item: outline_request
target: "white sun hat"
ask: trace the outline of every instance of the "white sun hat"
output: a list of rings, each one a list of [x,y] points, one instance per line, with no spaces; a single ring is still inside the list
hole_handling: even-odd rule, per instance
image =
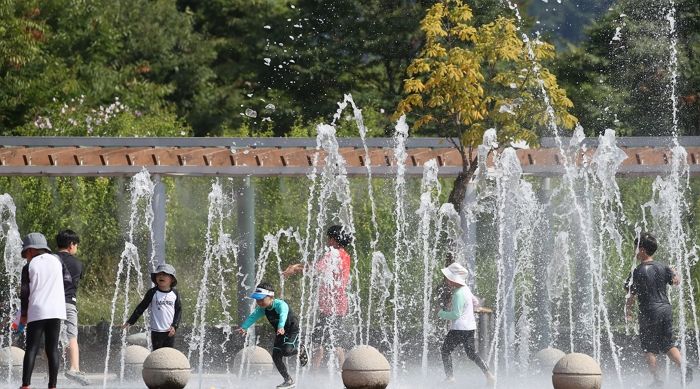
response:
[[[466,283],[466,279],[468,275],[468,270],[458,263],[454,262],[447,267],[440,270],[449,280],[465,287]]]

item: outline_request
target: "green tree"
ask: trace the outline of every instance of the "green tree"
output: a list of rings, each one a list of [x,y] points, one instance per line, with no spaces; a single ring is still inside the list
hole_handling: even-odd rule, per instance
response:
[[[585,39],[585,28],[595,20],[606,12],[614,0],[578,0],[545,2],[537,0],[538,1],[530,1],[527,7],[528,14],[537,21],[538,30],[542,31],[551,42],[555,44],[558,49],[565,49],[570,45],[575,45]]]
[[[290,18],[292,9],[284,2],[268,0],[178,0],[177,5],[180,10],[193,15],[195,31],[205,37],[214,47],[215,57],[209,66],[215,75],[209,82],[210,86],[208,95],[202,96],[202,103],[208,108],[192,114],[187,118],[195,129],[196,135],[238,135],[251,136],[267,135],[270,129],[268,120],[291,117],[292,113],[287,110],[291,103],[290,99],[280,91],[261,86],[260,79],[267,69],[264,58],[266,48],[272,41],[276,41],[277,26]],[[255,117],[245,116],[246,108],[255,112]],[[276,134],[281,135],[283,130],[277,130]]]
[[[17,128],[34,121],[39,116],[44,116],[58,104],[81,98],[86,106],[96,109],[101,105],[106,106],[120,98],[123,103],[145,116],[171,112],[185,118],[206,106],[201,97],[207,95],[208,80],[214,75],[208,67],[214,53],[209,44],[192,30],[191,16],[178,11],[173,2],[162,0],[144,2],[135,0],[116,2],[101,0],[87,0],[76,6],[72,0],[57,0],[50,2],[27,1],[15,7],[15,23],[32,23],[38,27],[32,30],[31,37],[37,37],[19,65],[5,67],[0,75],[0,112],[7,113],[0,117],[0,131],[5,134],[16,134]]]
[[[554,57],[554,47],[542,41],[532,41],[532,46],[537,72],[513,20],[502,17],[480,26],[475,25],[471,8],[460,0],[449,0],[437,4],[430,8],[420,24],[425,37],[425,43],[420,53],[406,70],[409,77],[404,84],[405,97],[398,105],[395,115],[418,114],[414,127],[424,132],[458,140],[455,145],[462,157],[463,169],[457,178],[450,196],[450,202],[460,211],[466,188],[477,166],[476,146],[480,144],[484,133],[489,128],[497,128],[499,141],[503,144],[523,140],[536,145],[538,135],[550,122],[539,84],[540,79],[551,103],[557,126],[572,128],[577,119],[566,111],[572,105],[564,90],[558,87],[556,79],[540,62]]]
[[[616,2],[603,18],[592,25],[587,31],[587,39],[581,47],[575,48],[558,59],[557,72],[562,85],[566,88],[575,104],[574,113],[580,120],[588,135],[594,136],[609,128],[615,129],[619,134],[631,136],[670,135],[673,127],[669,86],[671,82],[670,62],[672,46],[668,20],[668,2],[659,0],[644,2],[621,0]],[[700,4],[692,0],[678,0],[676,4],[676,25],[678,61],[678,105],[680,109],[680,132],[689,135],[700,134],[700,82],[698,75],[700,67]]]
[[[286,10],[286,18],[267,21],[266,46],[259,63],[266,57],[267,64],[260,70],[257,88],[260,92],[268,90],[277,91],[276,95],[268,94],[270,100],[276,102],[278,109],[273,118],[277,127],[286,132],[301,117],[305,124],[313,123],[322,118],[326,120],[337,110],[336,102],[341,101],[345,93],[350,93],[365,112],[372,111],[376,117],[384,116],[379,123],[383,132],[391,128],[390,112],[400,97],[402,78],[406,67],[420,45],[418,22],[425,8],[424,1],[375,0],[367,1],[348,0],[342,1],[318,0],[300,0]]]

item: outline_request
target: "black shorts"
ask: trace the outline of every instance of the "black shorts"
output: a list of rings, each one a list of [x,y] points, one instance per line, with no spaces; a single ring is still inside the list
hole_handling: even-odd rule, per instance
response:
[[[312,342],[314,345],[323,347],[327,349],[334,347],[348,348],[351,344],[352,336],[352,330],[347,327],[350,322],[347,317],[339,316],[321,315],[317,318],[312,334]]]
[[[273,351],[276,349],[280,351],[283,356],[289,356],[297,354],[299,347],[299,343],[300,339],[298,332],[286,333],[283,335],[276,334],[273,346]]]
[[[658,354],[668,352],[674,345],[673,327],[672,312],[670,308],[648,315],[640,314],[640,338],[642,350],[648,353]]]
[[[152,350],[154,351],[160,348],[167,347],[174,348],[175,342],[175,337],[168,336],[168,332],[163,332],[151,331]]]

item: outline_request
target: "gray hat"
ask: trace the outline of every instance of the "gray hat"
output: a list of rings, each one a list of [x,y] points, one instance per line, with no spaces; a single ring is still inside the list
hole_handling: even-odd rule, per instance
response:
[[[48,247],[46,237],[42,234],[37,232],[33,232],[25,236],[22,240],[22,257],[24,257],[24,253],[27,249],[31,248],[36,249],[44,249],[51,253],[51,249]]]
[[[172,287],[175,287],[177,283],[176,275],[176,271],[174,267],[172,265],[163,263],[158,265],[153,273],[151,273],[151,278],[154,284],[156,283],[156,275],[159,273],[165,273],[173,277]]]

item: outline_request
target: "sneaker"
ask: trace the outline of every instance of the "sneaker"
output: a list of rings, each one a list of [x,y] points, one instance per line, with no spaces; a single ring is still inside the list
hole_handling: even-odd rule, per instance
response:
[[[451,377],[446,377],[442,382],[445,384],[452,384],[456,382],[456,380],[454,376],[449,376]]]
[[[301,367],[303,367],[307,365],[309,359],[308,356],[306,349],[304,345],[302,345],[300,346],[299,357],[299,362]]]
[[[293,388],[297,386],[292,378],[288,378],[282,383],[278,385],[277,384],[277,389],[289,388]]]
[[[489,388],[495,388],[496,384],[496,379],[494,375],[490,373],[489,373],[486,378],[486,387]]]
[[[67,370],[65,373],[65,377],[82,385],[83,386],[87,386],[91,384],[89,380],[88,380],[83,372],[79,371]]]

